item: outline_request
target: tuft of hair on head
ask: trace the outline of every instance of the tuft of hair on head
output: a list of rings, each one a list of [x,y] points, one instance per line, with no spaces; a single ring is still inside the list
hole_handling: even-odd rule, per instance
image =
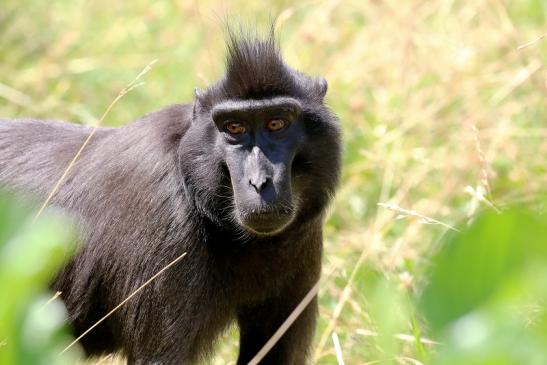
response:
[[[322,100],[326,92],[326,81],[322,78],[313,78],[293,69],[286,65],[281,56],[280,49],[275,37],[273,24],[267,36],[260,36],[255,33],[240,29],[236,31],[232,28],[227,28],[227,41],[226,72],[223,78],[207,89],[207,91],[196,97],[202,105],[210,105],[215,101],[230,99],[258,99],[276,96],[289,96],[306,99],[312,99]]]
[[[223,86],[231,95],[250,98],[265,97],[296,91],[293,78],[290,71],[280,56],[280,51],[272,29],[266,38],[253,37],[247,34],[236,34],[232,31],[228,32],[227,49],[227,60],[226,75]]]

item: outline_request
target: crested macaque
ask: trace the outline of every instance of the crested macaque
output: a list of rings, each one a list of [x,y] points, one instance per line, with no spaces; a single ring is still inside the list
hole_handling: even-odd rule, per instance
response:
[[[53,197],[51,205],[67,210],[78,222],[81,243],[76,254],[56,277],[50,288],[61,293],[75,336],[84,332],[175,258],[186,252],[186,256],[167,270],[80,340],[85,353],[91,356],[119,352],[126,356],[129,364],[193,364],[207,359],[218,336],[231,324],[237,323],[240,335],[238,365],[250,361],[319,279],[321,266],[323,219],[339,178],[341,153],[340,130],[337,118],[324,103],[328,84],[322,77],[311,77],[285,65],[273,35],[267,37],[230,35],[227,40],[227,62],[225,76],[206,89],[196,91],[192,103],[169,106],[119,128],[99,128]],[[51,121],[2,119],[0,123],[0,185],[22,191],[44,201],[90,133],[90,127]],[[261,364],[306,364],[315,325],[317,302],[315,298],[262,361]]]

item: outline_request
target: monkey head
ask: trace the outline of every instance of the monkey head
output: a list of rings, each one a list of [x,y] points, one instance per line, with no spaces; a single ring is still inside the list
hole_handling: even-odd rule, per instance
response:
[[[232,39],[228,47],[228,63],[225,77],[203,92],[196,92],[193,122],[181,142],[181,155],[193,157],[180,162],[186,191],[199,210],[218,223],[234,225],[248,233],[256,235],[273,235],[281,232],[299,217],[315,217],[323,211],[333,193],[339,174],[340,155],[338,122],[323,102],[328,86],[323,78],[307,76],[285,65],[272,39],[262,40]]]

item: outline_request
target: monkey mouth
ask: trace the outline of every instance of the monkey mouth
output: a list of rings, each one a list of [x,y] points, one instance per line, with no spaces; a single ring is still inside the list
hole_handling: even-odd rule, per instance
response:
[[[238,219],[243,227],[255,234],[262,235],[273,235],[281,232],[291,223],[294,217],[293,210],[280,212],[278,211],[272,211],[254,212],[249,214],[245,214]]]

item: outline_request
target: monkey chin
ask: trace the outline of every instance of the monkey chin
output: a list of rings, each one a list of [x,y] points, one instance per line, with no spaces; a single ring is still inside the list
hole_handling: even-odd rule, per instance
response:
[[[294,214],[284,214],[282,215],[270,213],[263,214],[259,214],[246,215],[245,217],[238,216],[238,223],[247,231],[256,236],[273,236],[282,232],[291,224],[294,219]]]

